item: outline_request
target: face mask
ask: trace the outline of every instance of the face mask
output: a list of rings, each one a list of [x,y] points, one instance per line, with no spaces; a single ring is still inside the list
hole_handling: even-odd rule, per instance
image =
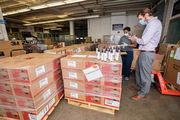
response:
[[[123,35],[127,36],[130,34],[127,33]]]
[[[146,20],[145,22],[142,20],[138,22],[142,25],[147,25],[147,24]]]

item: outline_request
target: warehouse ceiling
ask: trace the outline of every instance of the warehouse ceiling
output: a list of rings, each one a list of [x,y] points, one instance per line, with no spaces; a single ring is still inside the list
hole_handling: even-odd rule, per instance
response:
[[[39,23],[37,25],[49,26],[56,25],[62,26],[63,21],[73,20],[84,19],[98,15],[101,17],[111,16],[111,13],[120,12],[126,12],[127,15],[133,14],[137,14],[137,12],[146,7],[152,8],[153,6],[157,4],[160,0],[1,0],[0,3],[5,20],[10,22],[19,23],[30,25],[33,23]],[[52,23],[46,23],[44,21],[52,21]],[[40,23],[38,22],[43,22],[45,23]],[[58,20],[54,22],[54,20]]]

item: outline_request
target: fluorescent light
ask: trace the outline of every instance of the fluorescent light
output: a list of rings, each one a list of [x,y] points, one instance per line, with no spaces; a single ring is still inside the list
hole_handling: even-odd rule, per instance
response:
[[[55,2],[51,3],[46,4],[48,5],[46,6],[51,7],[57,6],[64,5],[64,2]]]
[[[68,16],[69,15],[59,15],[56,17],[63,18],[64,18]]]
[[[67,1],[63,1],[67,4],[79,2],[86,1],[84,0],[65,0]]]
[[[49,6],[46,5],[37,5],[39,6],[35,6],[29,7],[34,10],[46,8]]]
[[[87,1],[85,0],[63,0],[65,1],[57,2],[47,3],[45,4],[34,6],[28,8],[16,10],[17,11],[6,12],[8,13],[3,13],[3,17],[4,16],[20,13],[25,12],[32,10],[35,10],[42,9],[50,7],[58,6],[66,4],[74,3],[78,2]]]
[[[30,9],[28,8],[23,9],[17,10],[19,13],[30,11]]]
[[[80,17],[74,18],[60,19],[47,21],[39,22],[34,23],[24,24],[24,26],[27,26],[41,24],[48,23],[61,22],[75,20],[86,19],[97,18],[100,16],[98,15],[94,15],[90,16]]]

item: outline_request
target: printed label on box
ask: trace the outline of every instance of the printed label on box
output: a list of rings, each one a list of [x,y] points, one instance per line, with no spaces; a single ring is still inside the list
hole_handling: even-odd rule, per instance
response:
[[[76,62],[74,61],[68,61],[68,67],[76,67]]]
[[[42,66],[40,67],[34,70],[36,70],[36,75],[38,76],[43,73],[45,72],[45,68],[46,67]]]
[[[171,50],[170,57],[173,57],[174,51],[175,50]]]
[[[179,60],[180,60],[180,48],[177,48],[176,51],[174,59]]]
[[[65,54],[65,51],[62,51],[62,54]]]
[[[71,57],[80,57],[84,58],[88,55],[74,55]]]
[[[73,82],[70,82],[70,87],[74,88],[78,88],[78,84]]]
[[[48,84],[48,78],[47,77],[43,79],[40,81],[40,88]]]
[[[77,73],[69,72],[69,78],[76,78],[77,80]]]
[[[49,89],[43,94],[44,100],[50,96],[51,94],[51,90]]]
[[[37,115],[37,120],[41,120],[43,117],[48,111],[49,110],[48,105]]]
[[[178,72],[177,77],[177,84],[179,84],[180,86],[180,72]]]
[[[28,114],[30,120],[37,120],[37,116],[30,113],[31,114]]]
[[[55,102],[55,98],[54,98],[50,101],[49,106],[50,109]]]
[[[105,104],[107,105],[116,106],[114,107],[119,107],[119,102],[111,100],[105,100]]]
[[[97,55],[89,55],[88,58],[97,58]]]
[[[71,91],[70,96],[74,98],[78,98],[78,93],[74,93],[72,92]]]
[[[61,52],[56,53],[59,54],[61,54]]]
[[[91,81],[97,79],[101,77],[103,77],[102,73],[99,68],[98,65],[94,65],[84,70],[83,71],[88,81]]]
[[[77,53],[82,51],[81,50],[80,48],[77,48]]]
[[[46,52],[44,53],[51,54],[56,54],[56,52]]]

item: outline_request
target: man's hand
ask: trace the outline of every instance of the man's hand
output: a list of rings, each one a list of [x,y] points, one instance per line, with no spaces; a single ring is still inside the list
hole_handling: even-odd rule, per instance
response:
[[[129,36],[129,38],[132,42],[136,42],[137,38],[136,36],[131,37],[133,36]]]

